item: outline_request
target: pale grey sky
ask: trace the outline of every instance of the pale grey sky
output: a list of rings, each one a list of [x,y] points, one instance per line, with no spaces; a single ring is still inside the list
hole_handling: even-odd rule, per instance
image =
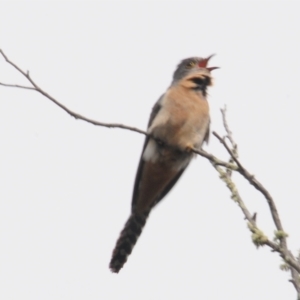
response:
[[[280,258],[265,248],[257,250],[252,243],[243,216],[216,173],[205,159],[199,157],[193,162],[175,188],[152,213],[143,233],[127,263],[118,275],[110,273],[108,265],[115,242],[129,214],[134,177],[144,139],[143,135],[118,129],[99,128],[72,118],[48,100],[34,92],[0,87],[0,299],[56,299],[132,299],[226,299],[235,300],[296,299],[288,274],[279,270]],[[298,170],[300,163],[298,134],[300,123],[299,87],[300,69],[300,31],[299,2],[277,1],[210,1],[108,2],[0,1],[0,46],[10,58],[31,75],[41,87],[68,107],[88,117],[107,122],[117,122],[145,129],[152,106],[169,85],[173,71],[180,60],[190,56],[206,56],[216,52],[211,64],[222,68],[213,72],[215,83],[209,93],[213,129],[223,134],[219,109],[227,103],[229,124],[239,145],[241,161],[265,184],[275,198],[285,229],[290,235],[288,242],[293,252],[300,248],[300,199],[300,188]],[[258,213],[258,225],[271,236],[274,230],[265,201],[254,189],[236,176],[240,191],[250,210]],[[27,84],[25,80],[0,58],[0,82]],[[217,141],[213,137],[206,150],[222,157],[227,157]]]

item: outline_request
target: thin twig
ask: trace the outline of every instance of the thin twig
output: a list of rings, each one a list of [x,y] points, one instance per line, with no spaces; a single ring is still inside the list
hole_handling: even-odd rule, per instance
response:
[[[219,159],[211,154],[206,152],[207,151],[194,149],[193,150],[194,153],[199,155],[208,159],[209,161],[217,166],[222,166],[228,169],[236,171],[238,167],[234,164],[223,161]]]
[[[279,216],[275,203],[272,197],[266,188],[252,175],[246,170],[240,162],[238,158],[237,145],[234,140],[231,132],[228,125],[226,117],[226,106],[223,110],[221,109],[224,127],[227,133],[226,137],[230,142],[232,149],[227,145],[225,138],[221,138],[216,132],[213,133],[214,135],[226,149],[232,159],[238,167],[236,171],[240,173],[243,177],[247,179],[249,183],[255,187],[258,191],[262,193],[265,197],[269,206],[272,217],[277,230],[275,235],[277,239],[279,239],[280,244],[270,241],[249,219],[249,215],[246,211],[242,209],[246,219],[250,222],[251,227],[248,226],[253,233],[252,237],[254,236],[259,238],[259,242],[268,246],[275,252],[279,253],[287,265],[290,266],[290,270],[292,279],[290,281],[294,286],[296,290],[298,295],[298,299],[300,300],[300,265],[299,260],[295,258],[290,250],[288,250],[287,241],[286,239],[287,235],[284,231]],[[238,204],[243,203],[237,193],[235,197]],[[231,173],[226,172],[228,176],[227,180],[230,180]],[[219,166],[219,174],[221,168]],[[233,186],[227,184],[228,187]],[[256,218],[252,218],[255,222]]]
[[[214,131],[213,130],[213,134],[220,142],[225,148],[229,154],[231,158],[232,158],[239,168],[241,168],[242,167],[237,157],[236,156],[227,144],[225,140],[226,139],[221,138],[219,134]]]
[[[35,88],[33,87],[24,86],[20,85],[12,84],[1,83],[0,81],[0,85],[8,87],[11,87],[24,89],[35,90]]]
[[[226,108],[221,109],[223,124],[227,135],[223,138],[215,132],[212,133],[226,149],[230,156],[229,162],[222,161],[213,155],[202,150],[193,149],[192,151],[197,154],[208,159],[219,174],[221,179],[227,186],[231,193],[231,197],[239,206],[245,218],[248,222],[248,227],[252,234],[252,241],[258,246],[268,245],[274,252],[278,252],[287,265],[290,267],[292,280],[290,280],[294,286],[300,300],[300,281],[299,277],[300,271],[300,256],[295,258],[288,248],[286,239],[287,235],[284,231],[274,200],[266,188],[252,175],[248,172],[239,160],[238,156],[237,145],[234,140],[226,118]],[[272,217],[277,230],[275,236],[281,242],[272,241],[259,229],[256,223],[256,213],[252,214],[250,213],[240,195],[231,177],[231,171],[236,171],[239,173],[265,197],[269,206]],[[101,126],[109,128],[120,128],[136,132],[154,138],[147,132],[134,127],[124,125],[115,123],[105,123],[96,121],[83,116],[71,110],[40,88],[30,76],[29,71],[25,72],[9,59],[0,48],[0,53],[8,63],[18,71],[31,83],[32,87],[14,84],[0,83],[1,86],[18,88],[36,91],[47,98],[66,112],[71,116],[75,118],[92,124],[97,126]],[[231,146],[227,145],[226,138],[230,142]]]
[[[277,244],[269,240],[257,226],[256,221],[256,213],[252,215],[246,206],[236,186],[232,180],[232,179],[221,167],[217,166],[212,163],[213,166],[220,175],[221,180],[226,184],[231,193],[231,198],[237,203],[241,210],[245,218],[249,223],[248,222],[248,227],[249,229],[253,234],[252,238],[254,243],[258,246],[268,245],[270,247],[275,251],[277,252],[281,249],[280,248]]]
[[[53,97],[40,88],[30,76],[28,71],[26,72],[24,71],[14,63],[8,59],[8,58],[0,48],[0,52],[6,61],[6,62],[12,66],[24,76],[25,76],[28,81],[34,86],[32,87],[22,86],[14,84],[10,84],[0,83],[0,85],[4,86],[20,88],[32,90],[37,92],[41,94],[50,100],[70,115],[76,119],[84,121],[92,124],[97,126],[101,126],[109,128],[119,128],[137,132],[144,135],[148,135],[148,133],[144,131],[137,128],[116,123],[105,123],[94,120],[83,116],[73,111],[62,104]]]
[[[223,125],[227,134],[227,135],[224,137],[228,139],[231,145],[231,150],[234,156],[234,157],[238,158],[238,149],[237,145],[234,140],[232,135],[232,131],[230,129],[227,121],[227,117],[226,115],[227,109],[226,104],[223,109],[220,109],[222,117]],[[232,170],[228,169],[226,171],[229,176],[233,175],[232,174]],[[234,163],[234,161],[232,157],[230,155],[229,162],[230,163]]]
[[[266,188],[252,175],[246,170],[240,162],[238,158],[234,156],[233,152],[231,150],[224,139],[219,136],[216,132],[213,132],[213,134],[220,142],[222,144],[238,166],[237,172],[238,172],[252,185],[259,191],[263,194],[266,199],[269,206],[272,217],[277,230],[280,231],[284,231],[279,216],[275,203],[272,197]],[[280,241],[283,249],[287,250],[287,244],[286,237],[282,237]]]
[[[276,252],[280,254],[287,264],[288,264],[296,271],[300,274],[300,264],[296,260],[292,258],[291,253],[288,253],[283,249],[276,243],[272,241],[263,233],[261,229],[258,228],[256,222],[256,218],[250,213],[240,195],[236,186],[230,177],[220,166],[216,166],[213,162],[211,162],[214,167],[220,175],[221,180],[226,184],[231,193],[231,197],[239,206],[246,220],[249,222],[248,225],[249,230],[253,233],[252,238],[253,242],[258,246],[267,245]],[[299,286],[300,289],[300,283]]]
[[[235,142],[233,138],[232,132],[229,127],[226,116],[227,110],[226,104],[222,110],[221,108],[221,113],[222,117],[223,125],[227,134],[226,137],[230,142],[232,147],[232,151],[235,157],[238,158],[237,144]]]
[[[10,87],[20,88],[32,90],[37,92],[41,94],[50,100],[70,115],[76,119],[84,121],[92,124],[97,126],[101,126],[109,128],[118,128],[133,131],[142,134],[146,136],[150,136],[150,134],[140,129],[133,127],[121,124],[113,123],[105,123],[90,119],[79,114],[75,112],[68,108],[53,97],[40,88],[30,76],[28,71],[26,72],[24,71],[14,63],[8,59],[8,58],[0,48],[0,52],[6,61],[24,76],[25,76],[28,81],[33,85],[33,87],[21,86],[22,85],[0,83],[0,85]],[[223,166],[229,169],[234,170],[236,169],[236,165],[228,163],[219,159],[208,153],[203,150],[194,149],[193,152],[208,159],[212,161],[217,165]]]

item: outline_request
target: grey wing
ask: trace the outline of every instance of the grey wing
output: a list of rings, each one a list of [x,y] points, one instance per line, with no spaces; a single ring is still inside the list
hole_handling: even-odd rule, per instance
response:
[[[144,143],[142,152],[139,163],[137,172],[136,174],[134,186],[132,200],[132,209],[133,209],[136,203],[138,196],[138,188],[143,170],[144,164],[144,160],[142,159],[143,153],[146,147],[149,140],[149,137],[147,136]],[[149,128],[151,125],[154,119],[157,115],[161,108],[161,101],[164,95],[162,95],[155,104],[152,109],[149,120],[147,128]]]
[[[204,140],[207,144],[209,143],[210,129],[210,119],[209,122],[207,130],[205,135]]]
[[[148,128],[150,127],[154,119],[157,115],[161,108],[161,102],[164,96],[164,93],[158,100],[153,107],[150,115],[149,121],[147,127]]]

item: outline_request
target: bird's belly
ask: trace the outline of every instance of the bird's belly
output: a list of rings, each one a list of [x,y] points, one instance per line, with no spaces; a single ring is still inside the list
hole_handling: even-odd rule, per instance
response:
[[[170,136],[170,142],[176,144],[181,149],[186,149],[191,147],[199,149],[202,145],[206,135],[207,130],[208,130],[209,123],[209,119],[208,117],[202,118],[204,117],[201,118],[189,119],[184,122],[180,127],[178,127],[173,136]]]
[[[151,132],[152,134],[163,142],[171,146],[173,146],[183,151],[187,148],[190,147],[200,148],[204,140],[209,124],[209,117],[207,116],[204,117],[186,116],[182,114],[181,118],[170,115],[166,122],[160,126],[154,127]]]

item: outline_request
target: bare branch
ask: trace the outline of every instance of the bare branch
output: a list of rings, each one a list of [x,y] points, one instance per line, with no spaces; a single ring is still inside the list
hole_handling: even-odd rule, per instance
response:
[[[220,175],[220,179],[224,182],[230,191],[231,193],[231,198],[238,204],[242,211],[244,215],[246,220],[248,220],[251,225],[255,227],[256,227],[256,222],[252,215],[247,208],[240,195],[236,186],[229,175],[220,167],[211,162],[213,166],[219,174]]]
[[[0,85],[5,86],[19,88],[27,89],[35,91],[41,94],[50,100],[70,115],[76,119],[84,121],[92,124],[97,126],[101,126],[109,128],[119,128],[132,131],[137,132],[144,135],[149,135],[144,131],[137,128],[116,123],[107,123],[99,122],[95,120],[85,117],[71,110],[64,105],[62,104],[53,97],[40,88],[34,81],[30,76],[29,71],[25,72],[14,63],[8,59],[8,58],[0,48],[0,52],[6,61],[6,62],[12,66],[18,71],[31,83],[33,87],[29,87],[25,86],[10,84],[0,83]]]
[[[35,88],[31,87],[24,86],[20,85],[13,84],[9,84],[1,83],[0,81],[0,85],[8,87],[20,88],[25,89],[35,90]]]
[[[11,87],[29,89],[37,92],[41,94],[50,100],[70,115],[75,118],[92,124],[97,126],[101,126],[109,128],[119,128],[128,130],[133,131],[147,136],[151,136],[147,132],[134,127],[131,127],[126,125],[114,123],[105,123],[90,119],[79,114],[71,110],[57,100],[39,87],[35,82],[30,76],[28,71],[26,72],[24,71],[11,61],[8,58],[0,48],[0,52],[6,61],[22,74],[34,87],[29,87],[11,84],[0,83],[0,85]],[[233,164],[225,162],[202,150],[194,149],[193,152],[206,158],[212,161],[217,165],[220,165],[232,170],[236,170],[237,167]]]
[[[248,227],[252,234],[252,241],[257,247],[266,245],[271,248],[273,252],[277,252],[283,258],[285,265],[284,267],[290,270],[292,279],[289,281],[294,285],[300,300],[300,253],[296,259],[288,248],[287,241],[287,235],[284,230],[274,201],[267,189],[243,166],[238,157],[238,147],[234,140],[226,118],[226,106],[221,111],[224,127],[227,135],[223,138],[214,131],[213,134],[223,146],[230,156],[229,162],[223,161],[211,154],[203,150],[193,149],[192,152],[208,159],[230,191],[231,197],[239,206],[245,218],[248,222]],[[276,229],[274,241],[270,240],[257,225],[256,219],[257,213],[251,214],[245,204],[238,190],[231,177],[232,171],[236,171],[240,174],[264,196],[267,201]],[[29,82],[33,86],[26,86],[14,84],[0,83],[1,86],[18,88],[36,91],[51,101],[62,109],[71,116],[75,118],[97,126],[101,126],[109,128],[119,128],[132,131],[155,138],[146,132],[137,128],[116,123],[107,123],[99,122],[83,116],[71,110],[61,103],[38,86],[34,80],[30,76],[29,71],[24,71],[11,61],[8,58],[0,48],[0,54],[4,57],[5,61],[23,75]],[[227,143],[228,139],[229,145]]]
[[[252,239],[256,246],[260,246],[267,245],[276,252],[277,252],[281,255],[285,262],[289,264],[293,268],[300,274],[300,265],[293,257],[291,253],[284,250],[276,243],[269,240],[267,236],[265,236],[261,229],[258,228],[256,222],[256,214],[252,215],[247,208],[230,176],[219,166],[214,165],[212,161],[211,163],[220,175],[221,180],[226,184],[231,193],[231,198],[237,203],[246,219],[249,222],[248,225],[249,230],[252,232]],[[299,286],[300,289],[300,283]]]
[[[240,169],[242,167],[238,159],[234,153],[227,144],[224,138],[220,137],[220,135],[214,131],[213,130],[213,134],[225,148],[229,154],[230,156]]]
[[[267,245],[275,251],[283,255],[282,250],[278,244],[269,240],[264,234],[261,229],[258,228],[256,222],[256,213],[252,215],[249,211],[241,197],[236,186],[233,182],[231,178],[221,167],[217,166],[212,163],[214,167],[220,175],[221,180],[226,184],[231,193],[231,198],[237,203],[246,219],[249,222],[248,225],[249,230],[253,233],[252,239],[256,246],[260,246]],[[294,260],[290,260],[290,257],[284,256],[283,258],[288,261],[291,266],[295,268],[300,273],[300,266]]]
[[[238,159],[231,150],[224,139],[219,136],[216,132],[213,132],[213,134],[220,142],[225,148],[232,158],[237,165],[238,167],[237,172],[238,172],[252,185],[259,191],[263,194],[266,199],[269,206],[272,217],[275,225],[278,231],[284,231],[279,216],[275,203],[272,197],[266,188],[252,175],[245,169]],[[284,237],[280,240],[282,248],[286,250],[287,250],[287,246],[286,237]]]
[[[287,243],[287,235],[284,230],[274,201],[267,189],[252,175],[245,168],[238,159],[237,146],[234,140],[226,119],[226,107],[221,111],[222,115],[224,128],[227,133],[226,137],[230,142],[232,146],[232,150],[227,144],[225,138],[221,138],[215,131],[213,134],[225,148],[229,154],[233,162],[235,162],[238,168],[235,170],[239,173],[252,185],[260,192],[263,194],[268,203],[273,220],[277,230],[275,233],[275,241],[279,239],[279,244],[275,242],[270,241],[256,225],[256,212],[250,220],[247,209],[243,208],[244,204],[238,193],[232,190],[233,183],[229,184],[230,180],[230,174],[227,173],[227,179],[224,175],[222,179],[226,183],[232,194],[232,198],[237,201],[245,217],[249,222],[248,226],[252,233],[252,240],[257,246],[266,245],[270,247],[275,252],[279,253],[289,268],[290,270],[292,279],[290,280],[293,284],[297,292],[299,300],[300,300],[300,267],[299,258],[295,259],[292,253],[288,248]],[[217,170],[220,173],[221,168],[219,166]],[[223,175],[226,174],[223,170]]]
[[[226,104],[223,109],[221,109],[222,118],[223,122],[223,125],[227,134],[226,139],[227,137],[230,142],[232,147],[232,151],[235,157],[238,158],[237,144],[235,142],[232,135],[232,131],[229,129],[229,125],[228,124],[226,115],[227,109]]]
[[[238,152],[237,145],[233,139],[231,130],[230,130],[228,125],[226,113],[227,111],[226,104],[223,109],[220,109],[222,117],[223,125],[227,134],[227,135],[224,137],[228,139],[231,145],[231,150],[234,156],[234,157],[238,158]],[[232,174],[232,170],[228,169],[226,171],[229,176],[233,175]],[[230,163],[234,163],[234,161],[232,157],[230,155],[229,162]]]
[[[234,164],[230,163],[228,163],[217,158],[211,154],[206,152],[203,150],[192,149],[194,153],[206,158],[212,163],[217,166],[222,166],[228,169],[236,171],[238,167]]]

